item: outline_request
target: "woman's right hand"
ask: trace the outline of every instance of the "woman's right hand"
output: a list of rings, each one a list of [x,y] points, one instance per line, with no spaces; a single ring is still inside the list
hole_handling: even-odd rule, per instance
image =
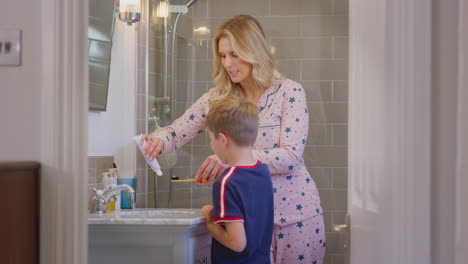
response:
[[[207,157],[207,159],[201,164],[196,173],[196,177],[195,178],[201,180],[197,183],[200,184],[204,184],[204,185],[213,183],[215,179],[219,177],[228,166],[228,165],[222,163],[220,159],[214,154]]]
[[[148,160],[152,160],[153,159],[160,154],[163,148],[163,144],[159,138],[153,136],[147,135],[143,135],[141,138],[141,143],[144,144],[143,154]]]

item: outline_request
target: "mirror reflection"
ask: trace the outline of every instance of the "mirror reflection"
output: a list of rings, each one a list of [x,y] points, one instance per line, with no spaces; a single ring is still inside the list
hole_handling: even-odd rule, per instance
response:
[[[89,73],[89,109],[97,111],[106,111],[110,68],[111,55],[113,31],[114,31],[114,20],[115,0],[89,0],[89,15],[88,38]]]

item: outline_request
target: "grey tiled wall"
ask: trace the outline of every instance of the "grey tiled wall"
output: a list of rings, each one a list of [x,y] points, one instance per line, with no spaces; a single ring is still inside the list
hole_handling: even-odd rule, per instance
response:
[[[90,156],[88,157],[89,169],[89,178],[88,180],[89,184],[100,184],[103,182],[100,182],[97,178],[98,175],[100,175],[104,172],[108,171],[109,168],[112,168],[113,162],[114,160],[112,156]]]
[[[146,86],[145,79],[148,75],[150,96],[159,98],[163,96],[163,71],[164,39],[162,19],[154,16],[159,1],[148,0],[141,2],[144,7],[142,22],[137,24],[137,71],[138,75],[137,82],[137,133],[145,133],[146,116],[145,108],[148,104],[148,116],[158,116],[158,122],[160,126],[168,125],[172,119],[180,116],[199,94],[194,95],[190,91],[193,84],[191,80],[191,68],[194,60],[191,56],[194,54],[190,48],[192,44],[192,13],[185,15],[180,20],[177,31],[176,59],[178,63],[176,74],[176,84],[178,88],[174,90],[172,113],[164,115],[164,107],[168,106],[167,102],[156,102],[146,98]],[[192,165],[193,155],[192,142],[177,150],[177,161],[171,169],[163,169],[164,177],[157,177],[151,170],[147,170],[146,163],[141,155],[137,153],[137,174],[144,177],[147,172],[148,178],[147,193],[148,197],[147,202],[147,207],[192,207],[192,184],[179,183],[171,186],[170,175],[176,175],[182,178],[193,177]],[[150,133],[154,130],[154,122],[150,121],[147,128]],[[171,4],[182,4],[186,1],[171,1]],[[148,69],[146,65],[146,57],[148,57]],[[149,16],[147,16],[146,10],[148,10]],[[170,79],[171,75],[166,76]]]
[[[101,157],[93,156],[89,156],[88,159],[89,168],[88,169],[88,198],[89,210],[93,209],[92,208],[92,194],[93,196],[92,189],[94,188],[99,189],[103,188],[102,184],[102,180],[100,176],[104,172],[108,171],[109,168],[112,168],[113,158],[112,156],[99,156]]]
[[[327,235],[326,263],[344,263],[344,258],[338,234],[331,230],[332,224],[342,224],[347,210],[347,121],[348,95],[347,91],[348,37],[348,0],[264,0],[252,1],[200,0],[195,6],[194,15],[194,28],[205,26],[210,29],[210,35],[206,36],[194,35],[194,45],[200,54],[195,61],[196,68],[204,71],[196,71],[193,80],[201,91],[211,87],[211,64],[212,59],[211,48],[211,39],[220,21],[240,13],[255,15],[263,25],[270,42],[276,51],[280,72],[302,84],[306,90],[310,117],[310,125],[309,136],[304,156],[306,164],[319,189],[324,209]],[[210,153],[207,139],[193,143],[195,148],[205,155]]]
[[[88,162],[89,166],[88,171],[88,209],[91,210],[93,205],[92,200],[92,194],[93,196],[92,188],[103,189],[102,178],[102,173],[107,171],[114,166],[113,165],[114,160],[113,156],[88,156]],[[139,208],[145,208],[145,198],[146,188],[145,184],[144,177],[137,175],[137,202],[136,206]]]
[[[221,21],[234,15],[242,13],[254,15],[263,24],[269,41],[276,51],[280,72],[292,79],[302,83],[307,93],[310,121],[309,137],[304,155],[306,165],[317,184],[324,208],[327,236],[326,263],[340,264],[344,262],[343,250],[339,246],[339,236],[331,230],[332,224],[342,224],[347,210],[347,119],[348,97],[347,88],[348,42],[348,0],[237,0],[199,0],[186,15],[181,18],[178,29],[177,60],[176,74],[177,88],[174,92],[173,117],[179,116],[202,94],[212,86],[212,38],[217,26]],[[138,124],[139,132],[144,132],[144,107],[147,102],[144,96],[144,76],[149,75],[150,95],[158,95],[162,88],[162,46],[163,38],[160,21],[144,19],[143,23],[138,23]],[[189,183],[170,185],[168,177],[159,177],[154,181],[155,175],[149,171],[148,198],[148,207],[153,207],[156,202],[157,207],[198,207],[211,202],[211,187],[202,187]],[[192,177],[200,164],[211,152],[206,135],[203,134],[178,150],[178,161],[173,169],[164,171],[167,176],[174,175],[184,178]],[[210,31],[205,35],[194,33],[193,29],[206,26]],[[144,59],[147,53],[146,48],[149,48],[150,70],[146,73]],[[146,174],[144,160],[140,159],[137,173]],[[150,9],[160,1],[149,0]],[[150,38],[147,47],[145,35],[148,32]],[[171,1],[172,4],[181,4],[187,1]]]

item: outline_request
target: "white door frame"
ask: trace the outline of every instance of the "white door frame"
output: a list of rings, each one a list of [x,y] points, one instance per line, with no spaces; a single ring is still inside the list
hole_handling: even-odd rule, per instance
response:
[[[468,35],[467,1],[394,0],[350,0],[350,49],[349,176],[349,209],[351,216],[351,263],[465,263],[468,256],[468,206],[465,202],[468,198],[466,190],[468,171],[468,127],[466,102],[468,98],[468,61],[467,57]]]
[[[460,12],[459,17],[459,42],[458,58],[460,58],[459,65],[458,100],[458,132],[457,157],[456,200],[456,211],[455,264],[464,264],[468,258],[468,192],[465,190],[468,185],[468,121],[466,117],[468,116],[468,106],[466,102],[468,102],[468,0],[461,0],[459,7]]]
[[[349,107],[349,141],[348,207],[351,225],[351,250],[350,263],[430,263],[431,242],[430,244],[431,175],[431,0],[350,0],[350,28]]]
[[[88,177],[87,138],[88,92],[87,36],[88,24],[88,1],[64,0],[40,0],[42,9],[38,11],[38,23],[41,23],[41,41],[40,45],[42,66],[42,83],[37,85],[41,88],[41,151],[40,160],[41,164],[40,209],[40,264],[80,264],[87,263],[87,181]]]

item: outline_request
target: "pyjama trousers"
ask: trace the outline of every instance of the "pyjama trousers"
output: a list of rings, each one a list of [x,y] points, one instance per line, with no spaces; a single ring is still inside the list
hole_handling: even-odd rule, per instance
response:
[[[319,264],[323,264],[325,249],[325,231],[323,215],[318,215],[289,225],[283,226],[275,225],[273,231],[273,235],[271,251],[271,264],[294,264],[298,263]]]

